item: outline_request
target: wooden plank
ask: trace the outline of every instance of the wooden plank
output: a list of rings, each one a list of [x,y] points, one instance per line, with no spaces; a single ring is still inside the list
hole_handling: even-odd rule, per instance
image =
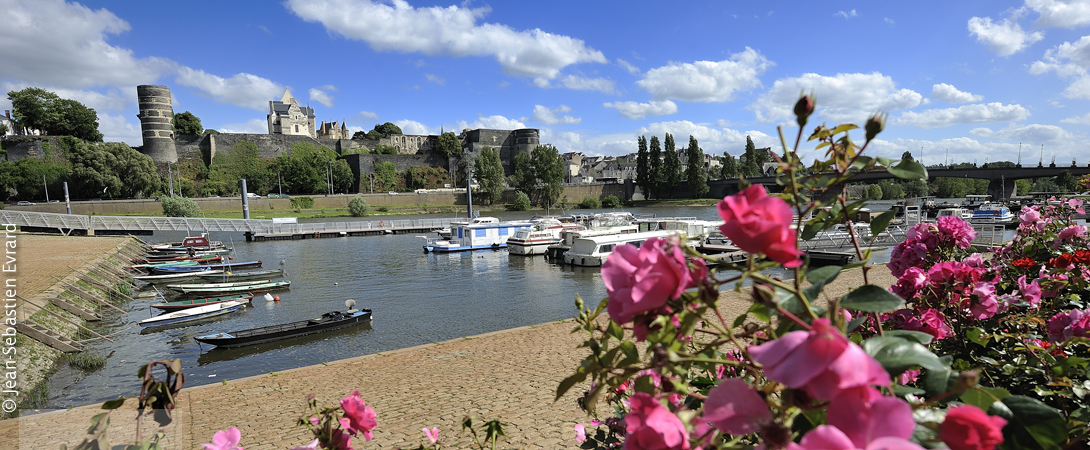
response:
[[[95,313],[58,297],[52,297],[48,299],[52,304],[81,318],[86,321],[98,321],[102,319]]]
[[[44,307],[33,302],[23,297],[16,295],[16,297],[24,302],[40,308],[40,310],[52,315],[57,318],[86,331],[91,334],[112,343],[114,342],[106,337],[96,332],[70,320],[61,316],[60,315],[49,310]],[[62,339],[68,339],[61,336]]]
[[[51,276],[66,286],[69,291],[78,296],[85,297],[123,313],[127,313],[128,312],[113,305],[101,297],[91,294],[79,287],[54,276]]]
[[[60,336],[41,325],[29,320],[24,320],[16,324],[17,330],[24,335],[39,341],[46,345],[58,350],[67,353],[82,351],[82,344],[67,339],[63,340],[58,339]]]

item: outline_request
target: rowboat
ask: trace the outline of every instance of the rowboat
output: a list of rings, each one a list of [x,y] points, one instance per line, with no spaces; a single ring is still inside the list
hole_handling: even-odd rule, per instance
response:
[[[260,284],[271,283],[271,280],[267,279],[266,280],[246,281],[215,283],[202,283],[198,284],[194,283],[180,284],[170,284],[166,285],[166,288],[183,293],[189,289],[202,289],[225,288],[229,288],[245,286],[250,286]]]
[[[268,292],[286,289],[290,287],[291,282],[287,280],[283,281],[269,281],[262,283],[251,283],[228,287],[194,288],[184,288],[177,290],[185,294],[196,295],[224,295],[241,293],[245,292],[252,293]]]
[[[203,270],[205,271],[191,272],[183,272],[158,275],[143,275],[133,276],[133,279],[153,283],[176,282],[192,278],[196,278],[206,276],[214,276],[222,274],[223,270]]]
[[[256,344],[324,332],[359,324],[371,322],[373,312],[369,309],[356,310],[352,308],[345,311],[336,311],[323,314],[317,318],[282,324],[237,331],[227,332],[198,336],[194,338],[198,343],[204,343],[225,348],[230,348]],[[350,305],[354,306],[354,302],[350,301]]]
[[[143,320],[138,322],[139,326],[144,327],[159,327],[170,326],[214,317],[230,313],[241,309],[249,301],[237,300],[231,300],[224,302],[184,309]]]
[[[221,281],[221,282],[267,279],[276,278],[284,276],[284,272],[281,268],[274,270],[262,270],[242,272],[227,272],[217,271],[214,273],[203,273],[199,274],[199,278]]]
[[[210,264],[219,263],[223,260],[222,256],[216,256],[204,257],[196,259],[155,262],[140,264],[135,264],[126,268],[129,269],[143,269],[151,273],[154,268],[161,267],[190,267]]]
[[[239,295],[236,294],[216,297],[191,299],[149,305],[153,308],[168,311],[173,311],[233,301],[241,301],[248,302],[253,299],[253,294]]]
[[[220,269],[226,270],[237,269],[252,268],[261,267],[263,261],[249,261],[247,262],[228,263],[220,264],[197,265],[154,267],[151,270],[156,274],[173,273],[199,271],[209,269],[213,270]]]

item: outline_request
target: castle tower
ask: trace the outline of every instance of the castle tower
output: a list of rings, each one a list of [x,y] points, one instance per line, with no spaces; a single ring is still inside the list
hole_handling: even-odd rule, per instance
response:
[[[143,140],[143,145],[141,152],[151,157],[155,163],[176,163],[178,158],[174,140],[174,133],[172,125],[173,112],[169,87],[154,85],[138,85],[137,89],[139,108],[138,117],[140,121]]]

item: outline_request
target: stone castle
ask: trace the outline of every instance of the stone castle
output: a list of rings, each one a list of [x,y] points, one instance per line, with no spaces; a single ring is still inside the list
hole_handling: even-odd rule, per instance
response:
[[[287,152],[295,143],[306,142],[325,146],[345,156],[358,180],[373,171],[374,162],[392,161],[399,171],[418,166],[439,166],[453,172],[461,159],[473,160],[485,146],[497,149],[507,175],[514,173],[513,160],[518,153],[527,153],[540,144],[539,129],[496,130],[490,129],[466,129],[457,135],[463,150],[463,155],[448,158],[436,152],[439,135],[393,135],[377,140],[352,140],[345,123],[323,122],[316,126],[315,113],[311,107],[300,105],[288,90],[279,101],[270,101],[267,118],[269,134],[211,133],[200,136],[174,134],[171,121],[173,114],[169,87],[142,85],[137,87],[139,102],[143,147],[138,149],[159,164],[176,163],[180,160],[203,160],[207,162],[219,152],[228,151],[237,143],[247,141],[256,145],[262,158],[274,158]],[[395,148],[397,155],[379,155],[372,152],[381,145]]]

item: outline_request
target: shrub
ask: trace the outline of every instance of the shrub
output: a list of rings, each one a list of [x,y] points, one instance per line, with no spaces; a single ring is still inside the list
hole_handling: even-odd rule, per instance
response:
[[[164,197],[161,201],[164,215],[171,217],[197,217],[200,213],[200,209],[197,203],[192,199],[184,197]]]
[[[601,202],[601,206],[608,208],[615,208],[621,206],[621,202],[619,198],[614,195],[607,195]]]
[[[514,201],[512,205],[512,209],[519,211],[525,211],[530,209],[531,203],[529,197],[526,193],[522,192],[517,192]]]
[[[361,217],[365,216],[369,214],[369,205],[363,197],[356,197],[349,202],[348,207],[349,213],[354,217]]]
[[[602,206],[600,201],[596,198],[592,196],[586,196],[579,204],[580,208],[587,209],[596,209]]]
[[[67,355],[67,359],[70,366],[74,367],[86,372],[90,372],[100,369],[106,365],[106,358],[99,354],[87,352],[79,352]]]
[[[290,199],[291,207],[295,209],[308,209],[313,208],[314,204],[314,199],[311,197],[294,197]]]

